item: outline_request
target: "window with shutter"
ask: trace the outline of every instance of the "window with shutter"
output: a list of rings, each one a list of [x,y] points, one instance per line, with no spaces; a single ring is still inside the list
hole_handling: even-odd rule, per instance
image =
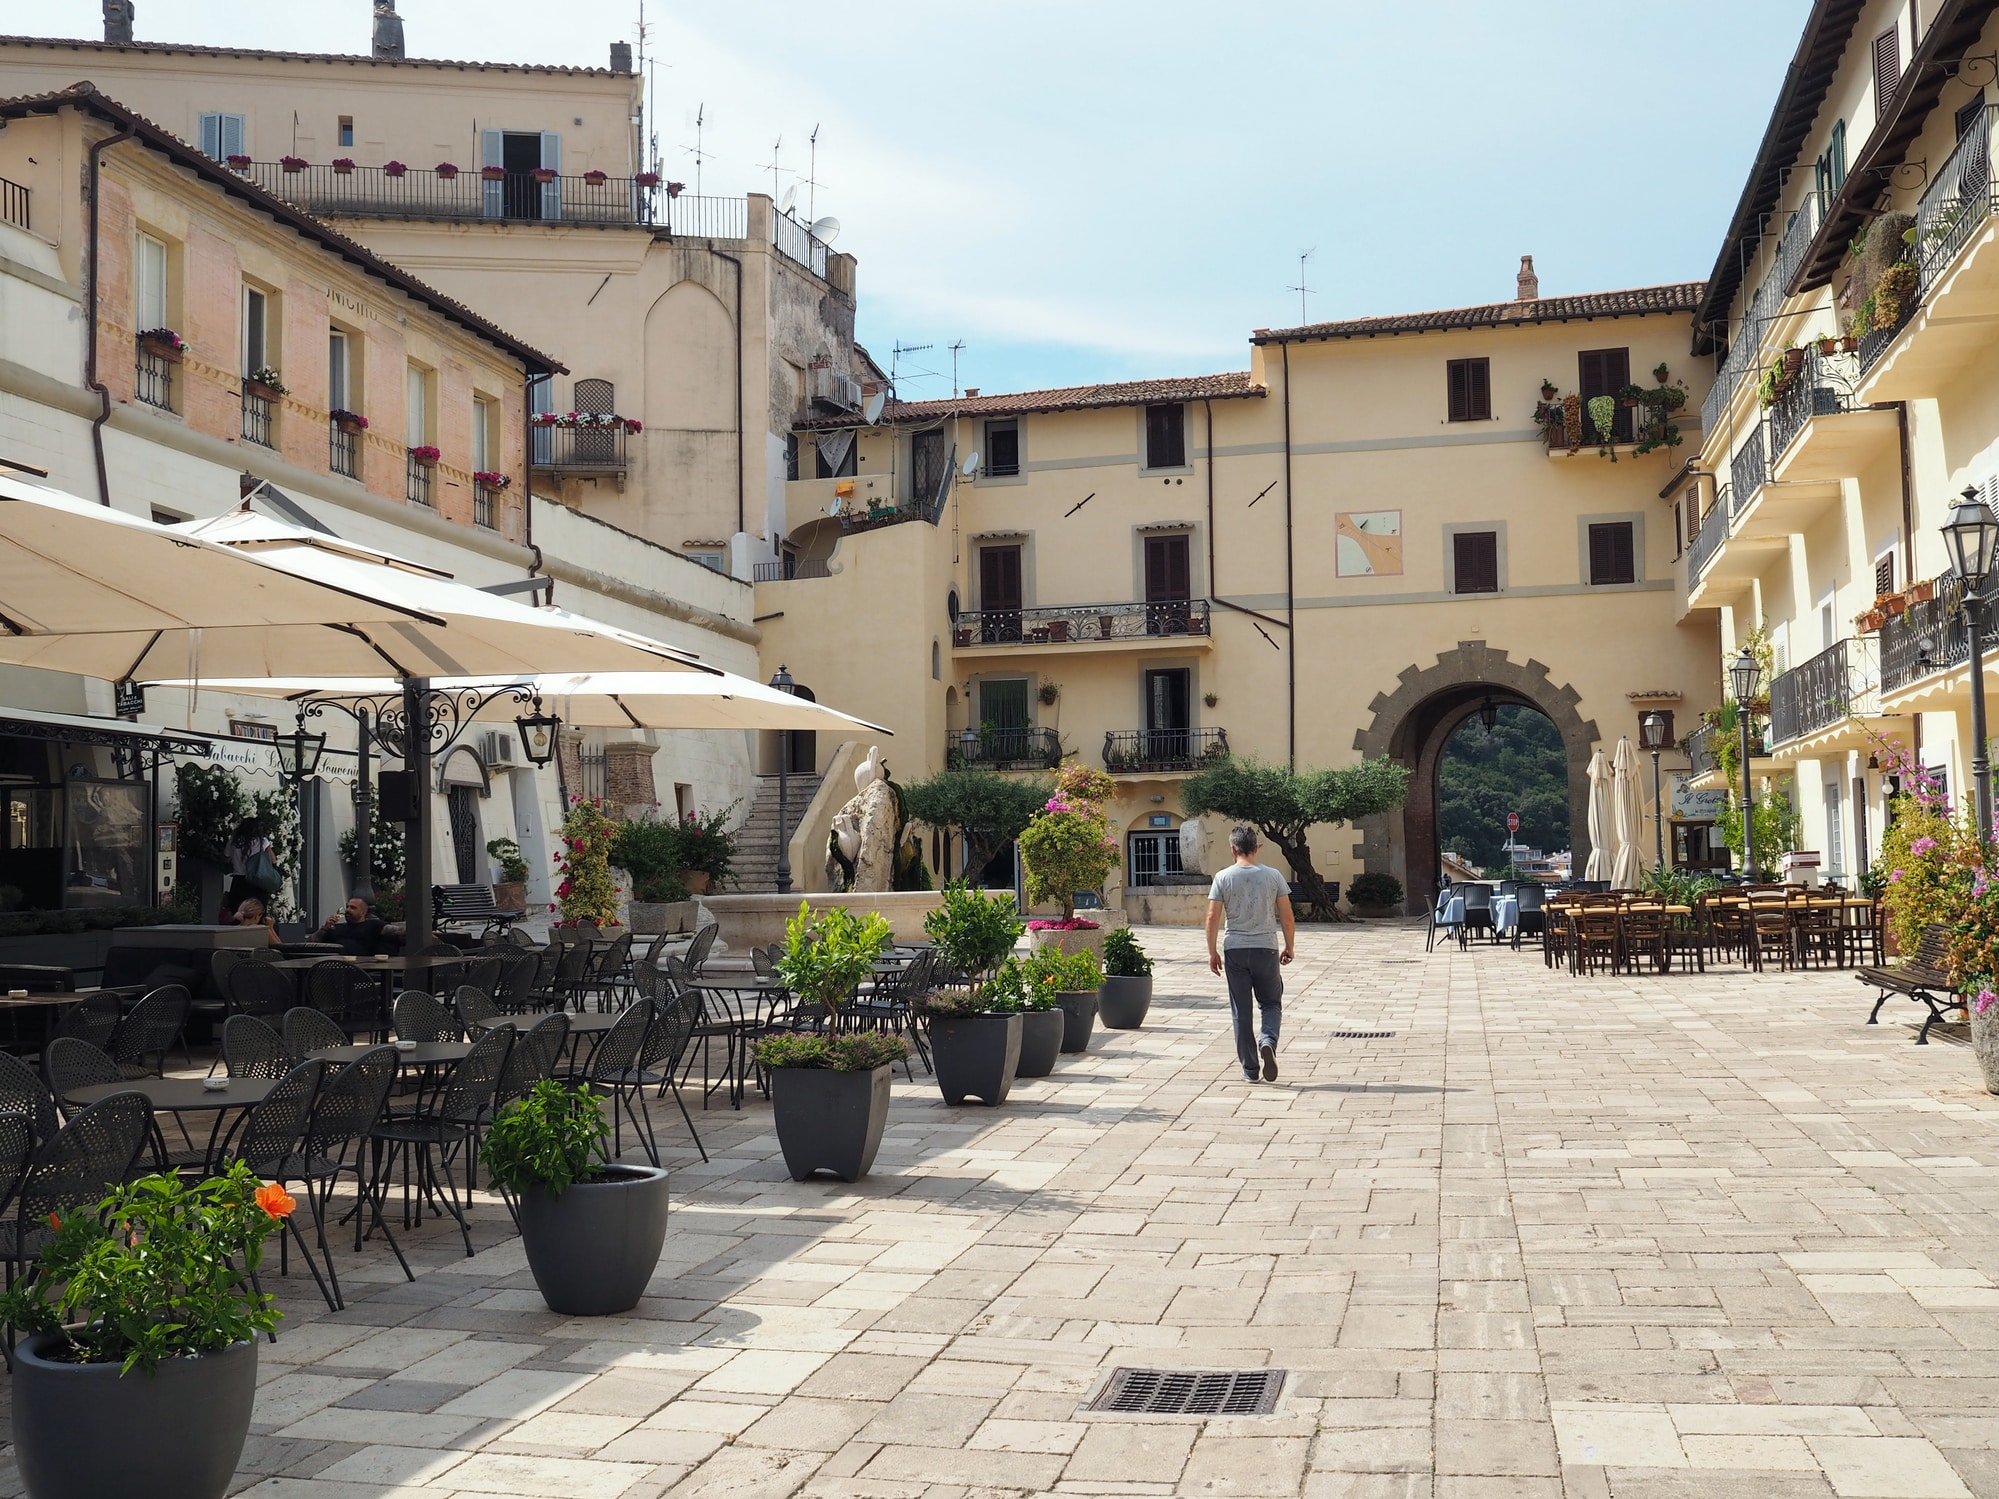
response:
[[[199,142],[201,151],[215,160],[225,160],[229,155],[244,155],[245,118],[242,114],[215,113],[203,112],[199,120]]]
[[[137,237],[136,318],[138,330],[145,331],[169,326],[168,292],[168,252],[164,241],[143,233]]]
[[[1606,396],[1616,399],[1620,391],[1631,384],[1629,352],[1627,347],[1578,352],[1578,391],[1585,404],[1584,419],[1584,439],[1594,441],[1597,435],[1594,424],[1587,411],[1587,404],[1593,397]],[[1616,441],[1632,441],[1632,411],[1620,402],[1615,408],[1611,433]]]
[[[1186,466],[1184,434],[1184,407],[1178,404],[1147,406],[1146,411],[1146,467],[1150,469],[1178,468]]]
[[[1595,585],[1629,584],[1636,581],[1633,527],[1631,522],[1590,524],[1588,530],[1590,562],[1590,584]]]
[[[1145,538],[1145,576],[1146,598],[1148,602],[1177,601],[1188,600],[1191,594],[1190,548],[1187,534],[1166,535]]]
[[[1012,477],[1020,474],[1019,435],[1017,420],[986,422],[986,453],[983,472],[989,477]]]
[[[1893,552],[1881,556],[1877,561],[1874,574],[1875,594],[1877,598],[1893,593],[1895,589],[1895,561]]]
[[[1473,421],[1490,419],[1491,411],[1488,358],[1447,360],[1448,421]]]
[[[1902,71],[1899,28],[1892,27],[1874,39],[1872,52],[1877,119],[1886,118],[1899,85]]]
[[[1453,592],[1460,594],[1498,592],[1497,533],[1487,532],[1457,532],[1452,537],[1454,568]]]

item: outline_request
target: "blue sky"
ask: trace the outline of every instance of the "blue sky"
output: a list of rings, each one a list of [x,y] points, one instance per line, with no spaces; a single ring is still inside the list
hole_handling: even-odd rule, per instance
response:
[[[934,346],[899,361],[907,397],[949,394],[952,342],[961,341],[958,382],[991,391],[1245,368],[1250,330],[1299,322],[1299,254],[1306,250],[1309,320],[1445,307],[1510,298],[1519,255],[1533,253],[1546,295],[1700,278],[1708,272],[1809,6],[1805,0],[1684,0],[1675,6],[1432,0],[1397,5],[1016,0],[1005,6],[921,3],[665,5],[648,3],[661,153],[669,175],[693,181],[694,110],[705,105],[703,192],[770,191],[775,142],[779,191],[807,175],[807,137],[819,127],[816,179],[799,197],[844,225],[837,247],[859,257],[860,337],[886,366],[893,344]],[[401,0],[411,55],[603,65],[610,40],[636,38],[637,0]],[[137,0],[141,39],[348,52],[367,49],[367,1]],[[44,0],[7,23],[45,35],[101,35],[98,0]]]

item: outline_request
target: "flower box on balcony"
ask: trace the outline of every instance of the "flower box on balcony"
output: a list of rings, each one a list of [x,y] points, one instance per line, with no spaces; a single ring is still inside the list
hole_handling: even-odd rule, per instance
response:
[[[329,413],[330,421],[343,432],[358,433],[366,431],[369,424],[365,417],[357,413],[343,409],[337,408]]]
[[[486,166],[481,169],[481,179],[488,181],[503,181],[507,175],[504,167],[498,166]]]
[[[342,175],[350,175],[355,169],[356,164],[351,158],[334,158],[330,164],[334,173]]]
[[[474,483],[483,488],[491,490],[504,490],[511,486],[511,475],[495,471],[476,471],[473,475]]]
[[[1856,617],[1856,626],[1862,634],[1870,634],[1879,630],[1886,621],[1885,611],[1878,609],[1871,609]]]
[[[531,173],[536,182],[545,185],[553,184],[557,178],[557,174],[554,170],[545,168],[538,168]]]
[[[608,180],[608,176],[604,171],[594,169],[583,173],[584,180],[594,186],[601,186]]]
[[[1875,602],[1876,608],[1891,616],[1899,616],[1906,611],[1908,601],[1901,593],[1879,596]]]
[[[178,362],[186,350],[186,342],[173,330],[164,327],[139,331],[137,338],[139,345],[150,354]]]
[[[285,388],[262,380],[246,377],[243,383],[244,393],[272,403],[280,401],[286,393]]]
[[[400,178],[404,176],[408,169],[406,165],[398,160],[392,160],[384,164],[382,169],[385,176],[395,178]]]
[[[659,174],[654,172],[643,172],[636,175],[633,180],[637,186],[645,188],[653,188],[658,186],[660,181]]]
[[[447,162],[440,162],[434,169],[437,176],[444,180],[453,180],[459,173],[459,168],[455,164]]]
[[[229,166],[239,171],[246,169],[252,164],[253,158],[245,154],[230,154],[225,159]]]
[[[440,451],[436,446],[424,445],[409,448],[409,456],[412,461],[423,467],[433,467],[439,462],[441,455]]]
[[[305,159],[288,155],[280,158],[280,164],[283,171],[288,174],[295,174],[303,172],[309,164]]]
[[[1936,596],[1936,582],[1933,578],[1912,584],[1907,591],[1907,598],[1910,604],[1932,602]]]

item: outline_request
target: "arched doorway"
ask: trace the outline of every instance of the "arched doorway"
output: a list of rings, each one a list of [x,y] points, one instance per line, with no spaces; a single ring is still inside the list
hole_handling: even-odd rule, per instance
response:
[[[790,774],[816,774],[817,767],[816,731],[794,730],[789,733],[790,759],[787,769]],[[806,702],[816,702],[816,696],[810,688],[800,684],[792,687],[792,695]]]
[[[1436,785],[1440,759],[1453,734],[1489,700],[1500,708],[1515,704],[1537,710],[1554,724],[1566,759],[1570,846],[1578,868],[1584,867],[1590,851],[1587,829],[1587,763],[1599,736],[1596,725],[1578,714],[1579,695],[1572,687],[1551,682],[1546,665],[1532,659],[1523,666],[1482,641],[1469,641],[1438,655],[1432,667],[1404,669],[1394,692],[1378,694],[1371,704],[1372,720],[1356,733],[1354,747],[1364,755],[1393,757],[1412,769],[1409,797],[1401,809],[1360,823],[1362,841],[1357,851],[1367,871],[1393,874],[1403,883],[1408,912],[1426,911],[1436,891],[1439,862]]]
[[[1492,704],[1489,715],[1483,700],[1477,712],[1463,719],[1440,753],[1436,785],[1436,821],[1440,850],[1454,853],[1489,877],[1503,877],[1521,861],[1522,848],[1547,854],[1570,848],[1567,758],[1557,729],[1539,709],[1523,703]],[[1508,830],[1508,816],[1518,817],[1518,833]]]

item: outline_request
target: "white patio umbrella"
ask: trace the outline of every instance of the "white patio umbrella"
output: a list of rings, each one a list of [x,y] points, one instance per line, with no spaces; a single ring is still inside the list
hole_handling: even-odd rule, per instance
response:
[[[1607,842],[1613,823],[1610,795],[1611,768],[1600,747],[1593,754],[1587,770],[1589,785],[1587,827],[1591,850],[1582,878],[1589,881],[1608,881],[1611,875],[1612,861]]]
[[[1612,795],[1616,840],[1616,848],[1611,883],[1615,889],[1634,889],[1640,884],[1643,866],[1640,841],[1643,824],[1643,790],[1640,780],[1638,756],[1628,737],[1621,737],[1612,761],[1613,779]]]

